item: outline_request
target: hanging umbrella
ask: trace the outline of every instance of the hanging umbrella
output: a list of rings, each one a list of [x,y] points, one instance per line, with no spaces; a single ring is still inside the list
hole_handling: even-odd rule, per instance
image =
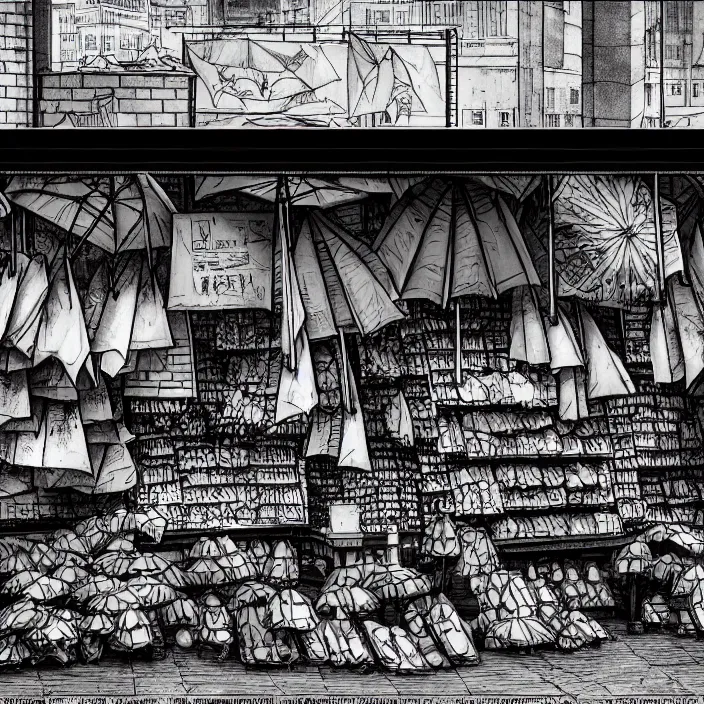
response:
[[[80,300],[66,249],[58,254],[53,266],[53,274],[44,312],[41,319],[34,349],[33,363],[35,366],[52,357],[56,358],[63,366],[75,387],[81,369],[85,366],[90,375],[95,376],[89,359],[90,347]]]
[[[360,191],[369,194],[392,194],[392,206],[410,188],[426,178],[422,176],[389,176],[342,176],[336,178],[336,182],[342,186],[356,191]]]
[[[169,247],[171,240],[172,216],[177,211],[160,185],[148,174],[101,176],[45,175],[13,176],[4,192],[13,203],[56,225],[71,235],[79,238],[78,246],[73,249],[73,255],[85,240],[112,254],[137,249],[146,249],[149,256],[152,248]]]
[[[594,320],[583,305],[578,304],[577,310],[581,329],[586,368],[587,397],[591,400],[635,393],[635,387],[621,360],[607,344]]]
[[[684,269],[677,230],[676,210],[672,203],[653,195],[641,178],[627,176],[605,175],[570,175],[562,179],[554,194],[555,234],[556,258],[559,266],[557,292],[560,297],[578,297],[589,301],[622,307],[660,300],[665,279]]]
[[[518,286],[541,285],[516,221],[500,194],[471,179],[429,178],[410,188],[394,206],[374,245],[374,249],[389,270],[402,299],[426,299],[444,307],[452,300],[468,295],[478,295],[496,298],[502,293]],[[456,303],[456,381],[461,384],[460,304]]]
[[[338,337],[342,363],[341,367],[343,407],[342,412],[342,429],[338,466],[371,470],[356,383],[348,360],[345,333],[354,332],[364,335],[371,335],[390,323],[403,319],[403,314],[394,303],[397,296],[387,270],[374,253],[363,243],[357,240],[319,213],[310,213],[302,225],[293,255],[296,276],[300,289],[307,333],[311,340]]]
[[[292,177],[284,178],[288,189],[288,204],[292,206],[323,208],[327,208],[362,200],[367,196],[365,192],[344,186],[334,181],[310,177]],[[200,200],[204,198],[226,192],[236,191],[273,203],[279,198],[280,178],[272,176],[221,175],[223,176],[196,176],[195,200]]]
[[[529,197],[540,185],[542,176],[536,175],[508,174],[492,174],[490,175],[477,175],[473,177],[477,180],[494,189],[511,195],[519,201],[522,201]]]
[[[427,299],[444,306],[453,298],[466,295],[480,295],[494,297],[516,286],[541,284],[512,214],[499,194],[469,179],[428,178],[408,190],[392,210],[373,247],[388,268],[402,299]]]
[[[0,343],[2,347],[16,350],[28,359],[32,357],[41,321],[41,315],[49,290],[49,282],[45,256],[37,255],[31,259],[22,253],[16,253],[16,274],[12,276],[10,262],[0,278]]]
[[[306,327],[311,340],[316,340],[337,337],[341,331],[372,335],[390,323],[403,319],[404,315],[395,304],[397,294],[385,266],[370,249],[320,213],[310,213],[302,225],[294,251],[294,261],[306,318]]]

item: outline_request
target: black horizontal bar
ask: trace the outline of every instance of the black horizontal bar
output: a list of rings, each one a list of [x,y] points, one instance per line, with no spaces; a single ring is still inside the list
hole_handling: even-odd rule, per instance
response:
[[[23,129],[0,132],[0,171],[134,171],[171,172],[240,170],[251,171],[387,172],[470,171],[610,171],[627,172],[704,171],[704,140],[699,130],[685,129],[644,130],[568,129],[541,130],[403,129],[300,129],[296,130],[168,129],[77,129],[73,130]]]

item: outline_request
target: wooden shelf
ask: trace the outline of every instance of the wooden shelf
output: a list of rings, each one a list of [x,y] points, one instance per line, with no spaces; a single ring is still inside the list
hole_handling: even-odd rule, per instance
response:
[[[494,544],[499,551],[506,554],[533,553],[551,551],[594,550],[621,547],[632,541],[633,536],[629,533],[619,535],[597,535],[511,539],[493,539]]]

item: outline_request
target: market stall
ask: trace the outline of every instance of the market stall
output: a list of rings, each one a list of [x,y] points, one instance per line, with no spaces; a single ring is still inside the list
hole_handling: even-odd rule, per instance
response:
[[[283,664],[305,659],[402,671],[477,664],[481,648],[578,648],[610,639],[599,621],[602,611],[649,623],[672,623],[685,634],[699,629],[698,557],[704,547],[700,390],[704,246],[698,227],[696,184],[611,176],[418,178],[228,175],[195,178],[187,189],[181,179],[142,175],[106,177],[12,177],[5,190],[4,219],[2,269],[0,428],[0,517],[7,532],[36,529],[38,520],[52,514],[64,524],[55,535],[5,539],[8,618],[26,601],[72,644],[52,651],[33,629],[6,629],[10,661],[75,658],[86,635],[85,657],[100,657],[99,646],[159,654],[164,636],[182,647],[213,646],[224,660],[233,652],[248,664]],[[92,606],[72,594],[95,581],[106,581],[105,600]],[[92,515],[74,529],[79,542],[62,548],[70,524]],[[106,539],[85,545],[95,528]],[[339,519],[342,506],[356,517]]]

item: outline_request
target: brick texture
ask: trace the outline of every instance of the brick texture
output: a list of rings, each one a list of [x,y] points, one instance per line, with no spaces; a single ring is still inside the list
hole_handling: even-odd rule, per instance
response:
[[[43,126],[106,127],[187,127],[190,123],[189,96],[189,74],[103,74],[71,73],[45,76],[43,80],[40,108]],[[0,90],[0,110],[7,110],[3,102],[11,98],[2,95]]]
[[[8,128],[27,127],[32,126],[31,78],[33,73],[32,62],[32,2],[10,2],[6,0],[0,0],[0,127]]]

